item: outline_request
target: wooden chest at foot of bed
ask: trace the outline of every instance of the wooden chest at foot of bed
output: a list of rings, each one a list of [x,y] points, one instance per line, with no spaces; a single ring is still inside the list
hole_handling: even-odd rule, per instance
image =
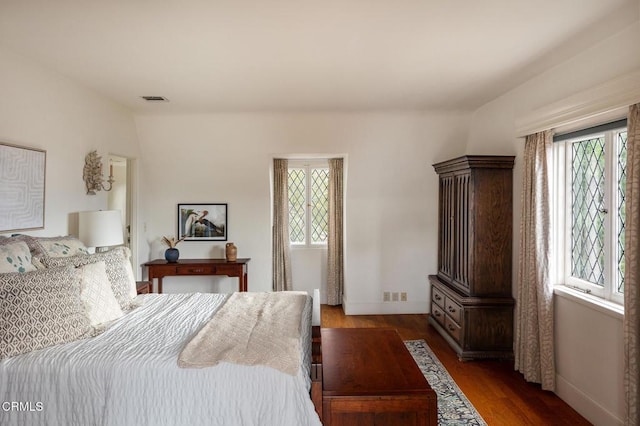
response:
[[[396,330],[392,329],[366,328],[338,328],[336,329],[322,329],[323,395],[323,424],[327,426],[384,424],[393,425],[398,424],[412,426],[437,425],[437,397],[405,346]]]

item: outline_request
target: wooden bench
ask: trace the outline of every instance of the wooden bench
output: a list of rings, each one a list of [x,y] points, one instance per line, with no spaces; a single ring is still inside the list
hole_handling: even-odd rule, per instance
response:
[[[325,426],[384,425],[425,426],[437,426],[437,397],[413,359],[396,330],[381,328],[323,328],[321,332],[322,358],[322,421]]]

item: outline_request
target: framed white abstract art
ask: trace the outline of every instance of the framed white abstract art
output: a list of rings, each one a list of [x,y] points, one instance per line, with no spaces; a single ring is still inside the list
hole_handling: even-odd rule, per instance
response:
[[[17,146],[0,142],[0,233],[38,229],[44,229],[45,187],[46,165],[46,151],[38,149]]]

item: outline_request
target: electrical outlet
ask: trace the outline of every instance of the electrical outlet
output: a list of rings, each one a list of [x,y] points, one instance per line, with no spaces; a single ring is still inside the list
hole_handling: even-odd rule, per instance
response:
[[[401,292],[400,295],[400,299],[401,301],[405,301],[406,303],[407,299],[407,293],[405,292]]]
[[[383,301],[387,302],[390,301],[390,292],[386,291],[383,294]]]
[[[396,301],[396,303],[399,299],[399,295],[398,292],[392,292],[392,301]]]

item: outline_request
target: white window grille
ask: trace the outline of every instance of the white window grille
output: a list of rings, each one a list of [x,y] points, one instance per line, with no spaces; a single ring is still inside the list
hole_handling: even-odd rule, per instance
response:
[[[554,153],[557,165],[556,176],[557,203],[554,217],[561,222],[557,234],[561,240],[559,253],[563,253],[561,264],[556,266],[562,271],[563,283],[587,293],[621,304],[624,300],[624,247],[626,164],[626,120],[555,138]]]
[[[289,161],[289,169],[288,185],[289,197],[289,232],[291,244],[301,246],[326,246],[328,235],[328,199],[329,169],[326,161]]]

